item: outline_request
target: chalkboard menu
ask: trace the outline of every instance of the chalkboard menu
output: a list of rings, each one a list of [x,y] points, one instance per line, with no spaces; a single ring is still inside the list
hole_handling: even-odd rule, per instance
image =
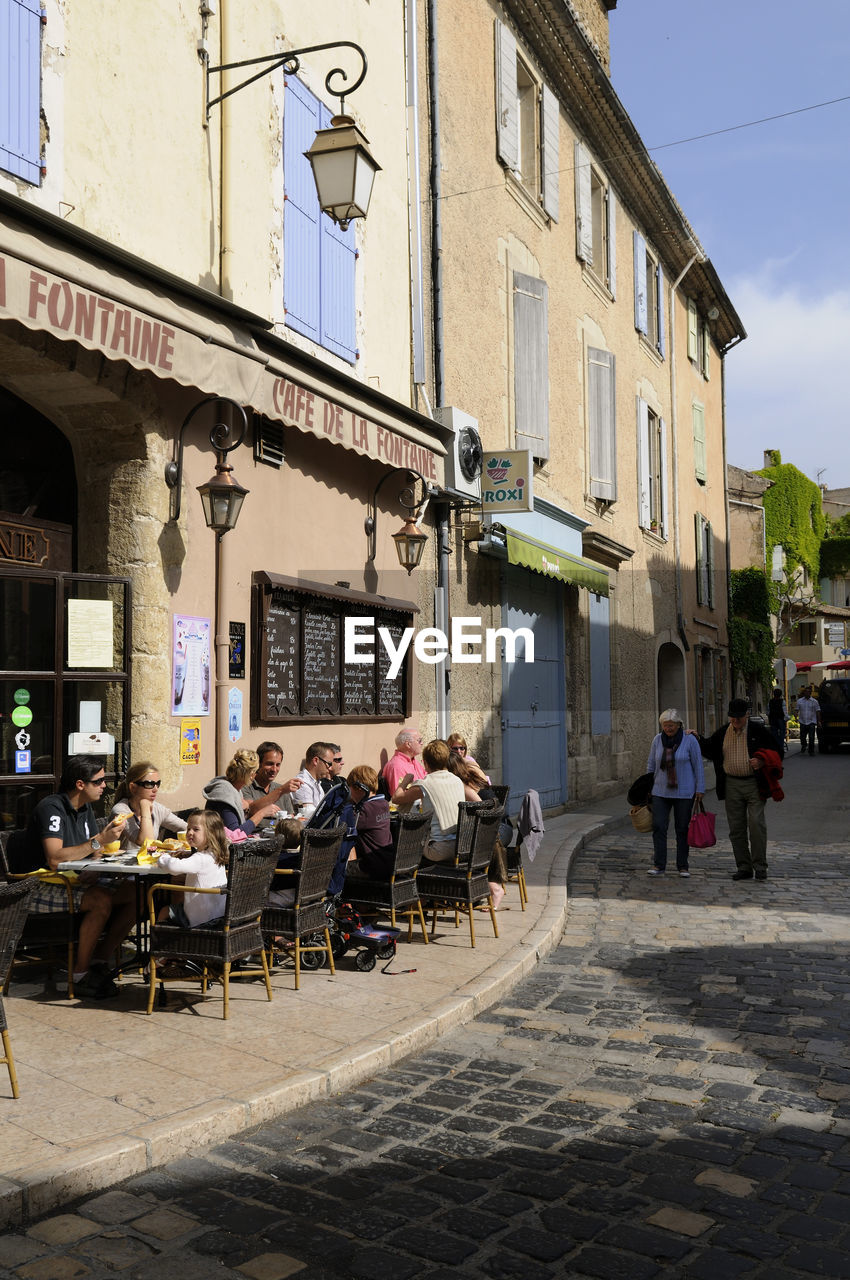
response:
[[[385,628],[397,647],[404,630],[413,626],[413,609],[388,608],[384,598],[371,603],[362,593],[336,597],[308,587],[268,583],[268,575],[261,575],[267,580],[255,586],[255,642],[253,647],[254,697],[254,718],[265,723],[391,719],[403,719],[407,717],[410,657],[406,656],[398,673],[390,680],[392,658],[378,636],[378,628]],[[375,642],[373,647],[361,635],[358,644],[360,655],[374,647],[374,656],[366,663],[344,663],[344,621],[346,617],[372,618]]]

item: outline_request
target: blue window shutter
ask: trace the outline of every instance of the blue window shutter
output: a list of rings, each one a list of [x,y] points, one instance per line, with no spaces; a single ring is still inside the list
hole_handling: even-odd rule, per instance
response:
[[[652,516],[650,488],[651,453],[649,431],[649,405],[641,397],[637,397],[637,450],[638,472],[638,502],[639,524],[641,528],[648,529],[651,525]]]
[[[40,56],[41,24],[41,0],[0,0],[0,168],[35,185],[40,184],[40,97],[41,79]]]
[[[614,189],[609,185],[607,189],[608,257],[608,287],[612,298],[616,299],[617,293],[617,254],[616,250],[617,240],[617,199]]]
[[[658,264],[657,271],[657,305],[658,351],[663,358],[666,354],[665,315],[665,301],[664,297],[665,281],[662,267]]]
[[[665,421],[662,417],[659,421],[659,442],[661,469],[661,485],[659,523],[659,532],[663,538],[668,539],[671,534],[669,518],[668,470],[667,455],[667,427]]]
[[[285,192],[284,227],[284,301],[287,325],[315,341],[320,342],[320,266],[321,216],[311,166],[303,153],[309,148],[320,125],[320,102],[294,77],[286,77],[284,118],[284,182]]]
[[[352,224],[345,233],[329,217],[321,216],[321,310],[322,328],[321,345],[352,362],[356,359],[355,307],[355,232]]]
[[[635,328],[646,336],[648,329],[646,261],[646,244],[643,238],[638,232],[634,230],[633,235],[634,278],[634,300]]]

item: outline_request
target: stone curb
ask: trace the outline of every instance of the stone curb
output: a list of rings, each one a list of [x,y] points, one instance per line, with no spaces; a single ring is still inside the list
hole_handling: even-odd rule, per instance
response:
[[[567,913],[567,877],[573,860],[586,845],[607,829],[622,825],[622,818],[601,818],[584,832],[568,836],[557,849],[549,868],[545,902],[536,921],[507,956],[501,957],[443,1001],[399,1024],[390,1038],[364,1038],[321,1069],[298,1071],[262,1093],[232,1093],[161,1120],[145,1124],[124,1135],[73,1150],[73,1165],[68,1154],[31,1167],[20,1177],[0,1177],[0,1229],[27,1222],[72,1201],[190,1153],[203,1146],[218,1143],[321,1098],[349,1089],[437,1041],[446,1031],[470,1021],[506,996],[557,944],[563,932]]]

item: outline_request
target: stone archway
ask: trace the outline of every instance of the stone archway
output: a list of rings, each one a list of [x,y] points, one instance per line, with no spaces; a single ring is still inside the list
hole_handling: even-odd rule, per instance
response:
[[[657,656],[657,681],[658,713],[666,708],[673,707],[677,708],[683,716],[687,718],[687,692],[684,657],[678,646],[670,642],[660,644]]]

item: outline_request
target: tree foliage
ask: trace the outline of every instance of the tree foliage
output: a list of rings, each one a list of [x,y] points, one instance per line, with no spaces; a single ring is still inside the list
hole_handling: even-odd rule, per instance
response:
[[[829,536],[822,541],[820,551],[820,576],[829,579],[839,577],[844,577],[850,574],[850,534],[835,536]]]
[[[773,664],[775,653],[775,644],[770,621],[772,609],[770,588],[765,574],[760,568],[752,567],[731,572],[731,612],[728,622],[730,660],[733,672],[748,683],[754,680],[767,689],[773,685]]]
[[[819,551],[826,527],[826,522],[822,507],[822,495],[819,486],[791,464],[782,464],[779,451],[772,451],[772,464],[755,473],[772,481],[772,485],[763,495],[768,564],[775,546],[784,548],[786,573],[789,579],[798,566],[805,566],[814,582],[820,577]]]

